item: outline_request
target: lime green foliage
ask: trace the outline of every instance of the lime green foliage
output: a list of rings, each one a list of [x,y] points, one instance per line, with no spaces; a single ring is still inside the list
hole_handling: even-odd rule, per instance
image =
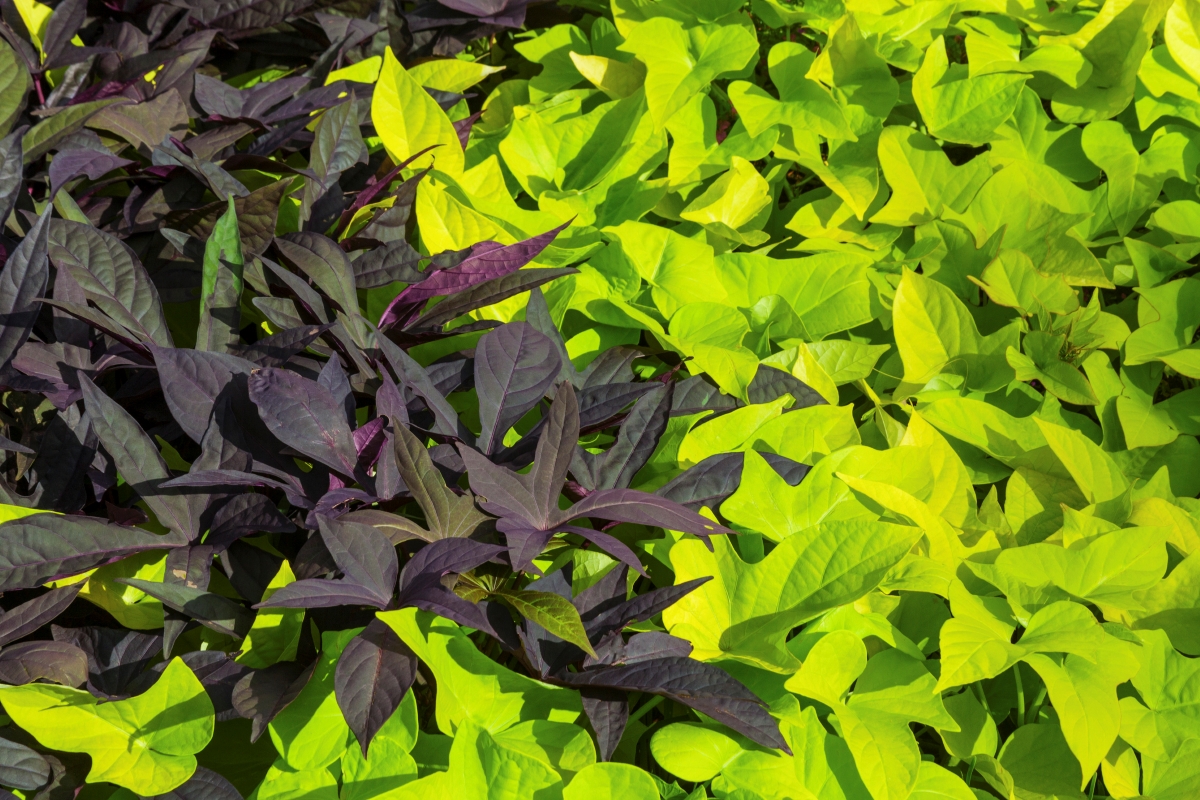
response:
[[[0,702],[11,719],[34,736],[42,745],[57,750],[88,754],[91,758],[88,782],[107,782],[139,792],[166,793],[186,782],[196,769],[196,756],[213,737],[214,713],[211,701],[198,679],[180,659],[172,660],[152,688],[133,698],[101,704],[87,691],[60,686],[36,684],[0,688]]]

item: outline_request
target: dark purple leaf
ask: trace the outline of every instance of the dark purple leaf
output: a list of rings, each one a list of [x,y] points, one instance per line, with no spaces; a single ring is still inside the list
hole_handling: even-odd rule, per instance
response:
[[[201,535],[200,518],[206,504],[206,497],[198,494],[178,494],[177,490],[163,489],[160,485],[172,477],[156,445],[126,410],[98,388],[85,376],[80,376],[80,383],[84,401],[94,430],[127,484],[140,495],[162,524],[192,542]]]
[[[650,631],[633,635],[624,645],[624,655],[621,662],[628,664],[665,657],[687,658],[693,650],[691,643],[687,641],[663,632]]]
[[[57,618],[75,599],[82,587],[80,583],[51,590],[6,612],[0,620],[0,646],[6,645],[35,631]]]
[[[400,571],[395,548],[386,535],[369,525],[320,518],[319,522],[322,539],[335,563],[346,579],[362,586],[373,592],[385,605],[392,595]]]
[[[428,335],[440,330],[445,324],[471,311],[495,304],[566,275],[574,274],[579,270],[569,268],[537,268],[518,271],[492,279],[454,295],[432,307],[419,317],[404,327],[406,331]]]
[[[346,421],[342,406],[325,387],[291,372],[276,368],[266,368],[251,374],[249,381],[250,398],[258,408],[260,416],[270,431],[281,441],[307,456],[347,476],[354,476],[357,459],[352,433]]]
[[[428,528],[427,535],[421,536],[422,529],[413,522],[410,527],[416,530],[421,538],[436,539],[467,537],[481,530],[491,520],[475,507],[474,497],[470,492],[459,495],[448,488],[444,478],[431,459],[429,452],[419,440],[403,426],[397,427],[393,450],[399,472],[409,492],[424,512]]]
[[[733,677],[714,665],[683,657],[664,657],[621,666],[603,667],[578,673],[562,672],[557,676],[561,681],[573,687],[613,688],[629,692],[637,691],[664,696],[698,711],[748,737],[757,744],[791,753],[779,730],[777,721],[769,714],[763,702]]]
[[[371,606],[382,609],[391,598],[384,598],[372,590],[348,580],[304,579],[287,585],[275,591],[267,601],[257,604],[254,608],[330,608],[347,605],[358,606]]]
[[[20,453],[28,455],[34,455],[35,451],[27,447],[4,436],[0,436],[0,450],[11,452]]]
[[[178,548],[168,552],[165,564],[164,584],[177,584],[189,589],[207,590],[211,579],[211,568],[215,549],[210,545],[204,544]],[[186,614],[167,608],[164,617],[164,659],[170,659],[175,643],[187,626],[190,620]]]
[[[261,670],[256,670],[240,679],[233,692],[232,699],[234,707],[243,718],[252,720],[251,742],[257,741],[272,720],[299,696],[311,677],[317,662],[313,662],[307,665],[295,662],[281,662]]]
[[[516,518],[502,518],[497,523],[497,530],[504,534],[508,547],[509,560],[513,570],[517,572],[528,572],[535,571],[533,563],[554,536],[554,530],[543,530]]]
[[[453,295],[515,272],[535,259],[570,222],[525,241],[506,246],[493,242],[484,242],[474,246],[470,256],[454,268],[434,272],[423,281],[408,287],[396,297],[383,313],[379,325],[384,330],[397,324],[406,325],[427,301],[435,297]]]
[[[455,121],[453,125],[461,146],[465,150],[468,144],[471,130],[475,122],[481,117],[483,112],[479,111],[474,113],[467,117],[460,120]]]
[[[633,550],[626,546],[622,541],[611,535],[603,532],[579,526],[567,525],[557,527],[553,530],[576,534],[598,547],[644,576],[646,572]]]
[[[43,57],[48,64],[53,64],[58,56],[70,45],[70,41],[76,34],[84,23],[87,16],[87,0],[64,0],[55,7],[46,26],[42,39]]]
[[[204,767],[198,767],[190,779],[182,785],[168,793],[154,796],[146,800],[243,800],[242,796],[232,784],[219,774]]]
[[[582,459],[585,463],[595,464],[594,469],[587,470],[592,485],[582,484],[589,489],[627,488],[638,471],[648,462],[667,426],[672,398],[672,384],[665,384],[655,388],[638,399],[620,428],[616,442],[594,461]],[[581,456],[586,452],[577,448],[575,456]]]
[[[138,529],[114,525],[97,518],[46,513],[29,516],[0,525],[0,591],[34,588],[52,580],[80,573],[112,560],[144,551],[168,549],[183,543],[181,539],[170,535],[162,536]]]
[[[110,153],[91,149],[73,149],[58,152],[51,163],[49,170],[52,194],[68,182],[81,175],[85,175],[91,180],[97,180],[110,171],[135,163]]]
[[[375,248],[358,257],[352,264],[355,274],[356,286],[360,289],[380,288],[394,282],[415,283],[421,280],[426,276],[417,268],[422,257],[407,241],[400,239]]]
[[[255,616],[242,605],[221,595],[185,585],[151,581],[133,578],[122,578],[117,581],[131,586],[162,602],[164,606],[182,614],[219,633],[241,638],[248,632]]]
[[[587,688],[580,691],[583,709],[596,735],[598,747],[598,756],[600,761],[609,761],[621,738],[627,723],[629,714],[628,698],[625,693],[617,690],[602,688]]]
[[[326,362],[317,376],[317,382],[329,390],[330,394],[341,404],[348,424],[353,424],[355,416],[355,402],[351,385],[339,358],[333,357]]]
[[[579,435],[580,427],[579,409],[573,386],[565,382],[559,386],[550,408],[536,448],[533,467],[529,474],[529,487],[538,508],[539,516],[528,521],[539,523],[542,528],[550,527],[560,521],[564,522],[570,517],[562,517],[558,502]]]
[[[247,494],[243,493],[234,496],[213,515],[210,530],[205,539],[205,544],[211,545],[218,552],[227,548],[234,542],[243,537],[255,533],[287,533],[295,530],[295,526],[281,514],[275,505],[264,495],[251,493]]]
[[[32,792],[45,784],[49,779],[51,772],[50,764],[39,753],[23,744],[0,738],[0,784],[27,792]]]
[[[198,443],[203,439],[217,397],[229,384],[235,374],[249,375],[256,367],[252,362],[223,353],[180,348],[166,348],[151,346],[166,403],[176,421],[188,436]]]
[[[88,689],[94,694],[109,698],[120,698],[129,694],[128,688],[160,653],[162,648],[162,637],[133,631],[94,627],[72,629],[52,626],[54,641],[72,644],[80,649],[88,656]]]
[[[24,173],[22,138],[26,129],[22,127],[0,139],[0,214],[5,221],[11,215],[23,183]],[[14,116],[20,112],[20,107],[13,111]],[[27,87],[29,80],[27,75],[24,79]]]
[[[324,325],[307,325],[285,330],[260,340],[238,352],[241,357],[262,367],[279,367],[284,365],[295,356],[302,352],[322,334],[330,328],[332,324]]]
[[[71,643],[53,641],[28,641],[7,646],[0,654],[0,684],[21,685],[37,681],[46,681],[76,688],[88,681],[88,657],[83,651]]]
[[[630,489],[609,489],[595,492],[560,514],[563,521],[583,517],[593,517],[618,522],[630,523],[689,533],[705,538],[715,534],[736,534],[732,530],[710,520],[666,498]]]
[[[774,401],[784,394],[790,394],[796,402],[789,410],[794,410],[827,403],[816,391],[786,371],[761,364],[746,392],[750,404],[760,404]]]
[[[432,542],[417,552],[403,568],[399,582],[401,604],[409,596],[427,586],[440,584],[441,578],[449,574],[458,574],[469,571],[491,560],[504,551],[504,547],[463,538],[450,538]]]
[[[697,588],[712,579],[710,575],[674,585],[655,589],[610,608],[606,608],[598,613],[586,610],[580,614],[591,639],[597,639],[613,631],[619,631],[632,623],[648,620],[672,605]]]
[[[17,247],[8,257],[0,271],[0,367],[6,365],[28,338],[40,309],[38,301],[44,294],[49,278],[49,263],[47,248],[49,223],[53,207],[48,203],[47,207]]]
[[[740,484],[744,458],[743,453],[724,453],[708,457],[678,475],[668,483],[657,490],[656,494],[693,510],[703,507],[716,508],[736,490]]]
[[[476,347],[474,364],[475,384],[479,401],[479,412],[482,428],[477,445],[482,454],[491,454],[500,446],[507,431],[541,400],[560,372],[561,362],[551,340],[525,322],[514,322],[500,326],[482,337]]]
[[[374,618],[345,648],[336,666],[334,684],[337,702],[365,757],[373,737],[396,710],[416,678],[418,661],[416,654],[402,641],[390,627]]]
[[[457,413],[433,383],[426,371],[407,353],[380,332],[376,337],[382,353],[396,375],[401,386],[414,394],[423,401],[434,416],[435,423],[433,432],[465,441],[473,438],[459,419]]]

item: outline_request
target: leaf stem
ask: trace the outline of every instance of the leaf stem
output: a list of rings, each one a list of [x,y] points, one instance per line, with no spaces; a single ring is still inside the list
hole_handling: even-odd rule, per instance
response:
[[[1025,724],[1031,724],[1037,722],[1038,715],[1047,695],[1047,687],[1043,684],[1030,707],[1025,714]]]
[[[654,697],[644,703],[635,711],[631,713],[627,721],[627,725],[638,720],[643,716],[662,702],[663,696],[659,695]]]
[[[1093,800],[1098,776],[1098,773],[1093,773],[1090,783],[1089,782],[1088,795],[1087,793],[1088,800]]]
[[[1018,664],[1014,668],[1014,675],[1016,687],[1017,697],[1016,722],[1018,727],[1024,724],[1025,706],[1024,688]]]
[[[976,766],[977,756],[972,756],[971,760],[970,760],[966,777],[965,782],[969,788]]]

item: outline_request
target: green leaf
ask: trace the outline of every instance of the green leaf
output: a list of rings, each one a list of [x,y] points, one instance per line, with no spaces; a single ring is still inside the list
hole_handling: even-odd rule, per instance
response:
[[[743,752],[743,746],[721,726],[685,722],[670,724],[658,729],[651,738],[650,748],[656,762],[669,772],[685,780],[693,782],[703,782],[713,779],[736,756]]]
[[[982,145],[991,140],[997,128],[1014,112],[1027,76],[1011,74],[994,74],[974,77],[965,65],[948,63],[944,38],[938,38],[929,46],[920,69],[913,78],[912,88],[913,98],[931,134],[939,138],[974,146]]]
[[[778,101],[757,85],[746,81],[730,82],[728,93],[747,129],[752,136],[757,136],[776,125],[781,125],[831,138],[852,140],[856,138],[848,122],[844,111],[826,88],[807,76],[816,57],[801,44],[793,42],[781,42],[773,45],[768,55],[768,71],[774,84],[779,90]]]
[[[24,107],[27,95],[32,85],[32,80],[24,62],[7,42],[0,44],[0,136],[7,136]]]
[[[920,534],[915,528],[862,520],[826,522],[788,536],[759,563],[745,563],[723,537],[714,537],[712,553],[697,539],[684,539],[675,544],[670,553],[677,584],[701,576],[716,576],[663,612],[663,622],[671,633],[692,643],[695,648],[692,657],[702,660],[732,659],[778,672],[794,672],[796,660],[783,643],[793,627],[827,610],[852,602],[868,593],[903,556]]]
[[[1005,348],[1015,345],[1018,333],[1015,327],[1007,327],[987,336],[981,336],[968,308],[945,285],[906,270],[896,291],[893,310],[897,347],[904,365],[904,381],[921,386],[944,371],[962,376],[970,387],[986,391],[998,388],[1011,380],[1011,372],[1004,361]]]
[[[200,320],[196,336],[196,349],[227,353],[232,346],[240,341],[240,308],[243,285],[243,271],[244,259],[234,200],[231,195],[228,199],[228,210],[217,221],[205,245],[202,279]]]
[[[619,49],[636,55],[647,67],[645,90],[648,105],[656,125],[660,128],[696,94],[718,77],[743,70],[757,53],[757,42],[753,33],[740,25],[701,25],[685,29],[678,21],[665,17],[654,17],[633,29]]]
[[[388,47],[372,99],[371,114],[385,148],[396,165],[433,146],[437,148],[412,162],[411,169],[418,169],[434,164],[438,170],[451,176],[462,174],[464,162],[463,151],[452,124],[446,114],[416,80],[400,63]]]
[[[985,159],[975,159],[956,167],[932,139],[913,129],[887,125],[880,136],[878,147],[880,165],[893,194],[889,202],[871,217],[872,222],[901,226],[922,224],[940,216],[943,206],[949,206],[959,213],[964,212],[975,195],[991,175],[992,169]]]
[[[57,147],[63,140],[82,129],[85,123],[94,115],[103,109],[115,104],[128,102],[126,98],[118,97],[84,102],[64,107],[33,125],[22,137],[23,162],[27,165]]]
[[[631,764],[615,763],[602,763],[592,765],[579,772],[563,792],[563,800],[657,800],[660,796],[657,785],[649,773]]]
[[[270,722],[268,729],[272,741],[288,768],[300,771],[322,770],[341,759],[353,738],[335,697],[334,676],[336,665],[342,651],[360,629],[324,632],[321,637],[321,652],[311,677],[298,696]]]
[[[305,609],[283,608],[265,608],[257,610],[254,620],[240,645],[240,652],[235,661],[254,669],[261,669],[282,661],[293,661],[296,656],[300,639],[304,632]],[[259,602],[265,602],[278,590],[294,582],[296,578],[288,562],[284,561],[275,575],[268,584]]]
[[[482,726],[495,734],[523,721],[541,719],[559,722],[575,722],[582,710],[579,694],[573,691],[544,684],[507,669],[483,655],[455,622],[410,608],[378,614],[379,618],[389,625],[432,671],[438,683],[436,712],[438,728],[449,735],[468,722]]]
[[[505,600],[522,616],[546,629],[550,633],[566,641],[576,645],[592,656],[596,656],[583,625],[578,611],[570,601],[556,594],[536,591],[507,589],[496,591],[494,595]]]
[[[0,688],[0,703],[15,723],[32,734],[44,747],[89,755],[91,760],[88,782],[109,782],[138,792],[167,793],[186,782],[196,770],[196,756],[211,740],[214,729],[214,709],[205,689],[189,668],[178,658],[172,660],[152,687],[139,696],[101,704],[87,691],[36,683]]]

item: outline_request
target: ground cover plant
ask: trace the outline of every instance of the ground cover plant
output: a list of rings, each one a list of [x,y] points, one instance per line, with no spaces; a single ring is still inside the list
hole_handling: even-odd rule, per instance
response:
[[[426,798],[952,800],[1200,796],[1200,346],[1200,192],[1200,6],[1196,1],[572,0],[124,2],[0,2],[0,237],[0,797],[351,800]]]

